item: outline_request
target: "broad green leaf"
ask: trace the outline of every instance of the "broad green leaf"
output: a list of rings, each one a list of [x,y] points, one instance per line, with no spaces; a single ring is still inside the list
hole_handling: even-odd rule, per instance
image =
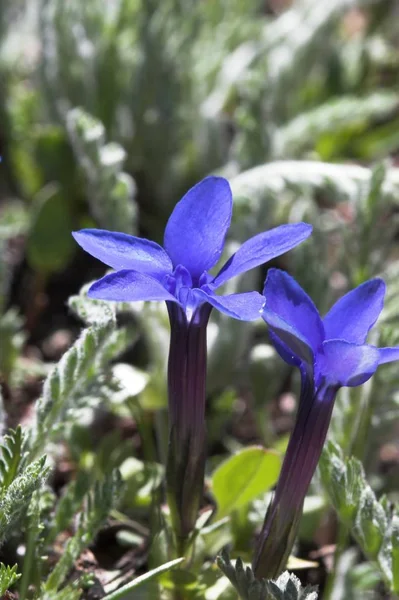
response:
[[[65,267],[72,255],[75,247],[71,233],[72,227],[71,216],[68,202],[55,185],[50,185],[43,190],[38,198],[35,212],[27,244],[27,256],[29,264],[33,269],[46,274],[58,271]]]
[[[266,492],[272,488],[276,482],[280,471],[281,463],[281,456],[274,451],[265,449],[261,447],[254,446],[243,449],[222,463],[214,472],[211,479],[213,493],[218,504],[217,518],[221,518],[244,506],[261,494]]]

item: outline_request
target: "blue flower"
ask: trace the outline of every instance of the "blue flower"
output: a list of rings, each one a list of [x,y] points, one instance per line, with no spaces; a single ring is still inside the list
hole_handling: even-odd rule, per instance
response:
[[[265,283],[264,292],[266,303],[262,316],[268,325],[271,338],[278,352],[285,361],[300,368],[303,377],[317,390],[321,388],[338,390],[342,386],[357,386],[367,381],[381,364],[399,359],[399,348],[377,348],[366,343],[367,336],[382,310],[385,293],[385,282],[377,278],[364,283],[341,298],[322,319],[311,299],[291,276],[277,269],[270,269]]]
[[[92,285],[87,294],[93,298],[116,301],[166,300],[171,326],[168,371],[169,441],[166,471],[166,489],[176,541],[178,555],[184,552],[197,518],[202,497],[206,454],[205,425],[206,373],[206,338],[207,324],[212,308],[239,320],[252,320],[259,317],[265,299],[257,291],[228,295],[216,295],[215,291],[228,280],[288,251],[307,238],[312,230],[311,226],[303,223],[281,226],[251,238],[231,257],[215,276],[208,273],[220,259],[232,213],[232,195],[228,181],[219,177],[208,177],[192,188],[176,206],[167,224],[164,237],[164,248],[153,242],[121,233],[92,229],[83,230],[72,234],[82,248],[115,270]]]
[[[164,248],[154,242],[122,233],[93,229],[85,229],[73,234],[75,239],[84,250],[115,270],[92,285],[87,295],[93,298],[118,301],[163,300],[177,304],[183,309],[188,320],[193,319],[198,308],[205,303],[234,318],[242,320],[257,319],[265,299],[257,292],[220,296],[215,294],[215,290],[232,278],[266,262],[288,251],[310,236],[312,227],[303,223],[284,225],[251,238],[229,259],[215,277],[208,272],[220,260],[232,214],[232,195],[228,182],[220,177],[208,177],[190,189],[176,206],[167,224],[164,237]]]
[[[291,276],[277,269],[270,269],[265,282],[264,293],[266,301],[262,316],[269,327],[269,335],[277,351],[286,362],[299,368],[301,373],[301,393],[295,426],[291,436],[272,503],[269,507],[258,543],[253,564],[257,577],[275,578],[284,568],[292,547],[301,515],[304,500],[323,448],[337,391],[343,386],[358,386],[367,381],[381,364],[399,359],[399,348],[378,348],[366,343],[367,336],[382,310],[385,292],[385,283],[380,279],[376,278],[361,285],[341,298],[322,319],[311,299]]]

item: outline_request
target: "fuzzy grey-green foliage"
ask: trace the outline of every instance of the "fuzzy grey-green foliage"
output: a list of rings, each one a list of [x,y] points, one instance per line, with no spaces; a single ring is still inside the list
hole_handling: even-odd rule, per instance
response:
[[[98,531],[108,517],[111,510],[115,505],[118,499],[120,491],[121,483],[119,472],[114,471],[101,482],[97,482],[92,490],[85,496],[85,506],[84,510],[80,515],[77,530],[73,537],[69,539],[63,554],[43,585],[43,592],[48,593],[57,591],[63,584],[66,577],[73,565],[75,560],[79,557],[83,549],[89,545],[94,539]]]
[[[12,238],[25,233],[28,225],[28,217],[26,211],[21,203],[15,202],[2,208],[0,215],[0,371],[7,380],[12,375],[16,361],[24,341],[24,336],[21,331],[23,323],[22,319],[18,312],[15,308],[7,308],[12,278],[12,254],[10,250],[9,243]]]
[[[23,320],[18,310],[13,307],[9,308],[8,304],[12,279],[13,263],[15,259],[11,250],[10,241],[17,236],[22,235],[26,232],[29,222],[28,212],[21,202],[13,201],[0,208],[0,372],[7,382],[12,378],[21,349],[25,340],[25,336],[22,330]]]
[[[108,319],[84,330],[79,338],[75,343],[64,355],[60,361],[49,374],[44,384],[42,395],[37,404],[36,421],[30,442],[32,455],[36,455],[39,450],[59,433],[58,425],[68,412],[75,407],[77,398],[84,397],[89,390],[91,384],[95,382],[99,374],[98,369],[105,365],[107,350],[107,344],[113,341],[113,335],[115,331],[115,321],[111,310]]]
[[[21,575],[17,571],[17,564],[12,567],[6,566],[2,563],[0,563],[0,594],[2,598],[6,591],[17,582]]]
[[[79,600],[82,595],[82,590],[78,587],[72,584],[66,586],[60,590],[52,590],[48,591],[46,590],[41,592],[38,597],[38,600]]]
[[[52,543],[60,531],[62,531],[69,527],[75,515],[79,512],[84,496],[88,493],[90,485],[90,480],[86,472],[78,473],[77,478],[70,482],[65,488],[61,497],[58,502],[51,520],[50,526],[46,536],[46,544]]]
[[[136,228],[136,206],[134,200],[136,190],[134,182],[129,174],[122,172],[122,166],[126,158],[126,153],[119,144],[105,143],[105,128],[99,120],[92,117],[81,109],[75,108],[68,113],[66,118],[67,128],[72,146],[82,170],[86,184],[89,203],[93,216],[100,227],[112,230],[134,233]]]
[[[383,113],[390,117],[392,103],[389,89],[369,95],[367,76],[357,87],[364,87],[364,101],[355,100],[356,113],[347,109],[354,92],[354,84],[345,80],[346,55],[351,56],[351,44],[337,34],[342,20],[350,7],[367,8],[372,4],[368,0],[338,1],[330,5],[312,0],[297,2],[288,10],[272,19],[262,14],[259,2],[226,4],[224,0],[214,2],[184,3],[168,0],[162,4],[137,0],[115,0],[103,10],[93,1],[82,4],[75,0],[66,4],[51,0],[40,0],[37,11],[39,27],[32,18],[31,35],[42,40],[42,60],[34,59],[29,65],[31,76],[46,91],[39,101],[48,123],[37,131],[37,143],[52,145],[51,135],[70,139],[81,171],[89,181],[88,199],[95,215],[110,214],[110,206],[120,205],[118,224],[128,205],[123,208],[119,198],[130,196],[126,178],[112,189],[119,190],[106,207],[103,201],[104,177],[94,168],[87,169],[87,140],[73,134],[75,110],[78,106],[93,117],[98,133],[104,126],[107,139],[113,139],[126,150],[126,172],[139,178],[138,187],[146,199],[141,218],[156,230],[158,225],[150,211],[155,205],[159,213],[156,220],[166,218],[167,210],[189,184],[208,172],[227,164],[246,168],[280,156],[303,156],[303,151],[294,150],[298,142],[311,151],[332,113],[343,114],[344,122],[334,132],[344,130],[348,123],[373,122]],[[25,91],[19,93],[17,85],[9,92],[16,97],[6,115],[13,127],[30,104]],[[37,163],[37,153],[32,151],[36,141],[27,143],[22,129],[20,144],[25,161],[24,172],[31,171],[26,165]],[[324,90],[334,76],[333,61],[338,62],[336,95],[331,102]],[[109,146],[106,154],[119,162],[121,151]],[[358,40],[360,54],[368,43],[367,31]],[[365,71],[370,78],[376,66],[367,63]],[[70,170],[70,161],[63,161],[64,169]],[[389,22],[389,10],[381,23]],[[384,106],[375,100],[385,98]],[[95,189],[102,191],[95,200]]]
[[[23,448],[26,436],[23,433],[21,426],[18,426],[15,431],[11,429],[3,439],[0,448],[0,493],[3,497],[7,489],[20,471],[20,466],[23,456]]]
[[[28,506],[34,492],[42,486],[48,474],[49,469],[46,465],[46,458],[45,456],[29,464],[10,484],[5,491],[0,500],[0,543],[4,542],[9,535],[20,522]]]
[[[369,184],[372,176],[372,169],[352,164],[335,164],[316,161],[299,161],[286,160],[282,161],[275,161],[246,170],[231,179],[232,190],[240,211],[241,204],[255,223],[263,202],[267,202],[269,193],[277,201],[278,196],[290,191],[300,192],[306,190],[310,198],[315,198],[317,194],[326,194],[329,200],[335,203],[353,200],[358,197],[360,186]],[[387,169],[386,176],[381,187],[382,198],[389,197],[394,202],[399,190],[399,169],[392,167]],[[258,227],[262,227],[264,223],[258,223]]]
[[[305,150],[314,146],[315,140],[327,133],[336,131],[337,129],[362,127],[367,128],[371,119],[383,118],[396,110],[399,102],[396,93],[389,91],[380,91],[363,98],[355,97],[347,97],[331,100],[311,111],[302,113],[278,130],[276,137],[276,155],[282,157],[292,157],[301,156]]]
[[[247,567],[245,568],[240,557],[236,561],[235,566],[231,563],[227,553],[224,552],[216,559],[219,567],[237,590],[239,597],[243,600],[317,600],[318,595],[316,590],[310,586],[303,588],[300,581],[295,575],[284,572],[276,581],[266,580],[256,580],[251,568]]]
[[[21,580],[18,587],[19,596],[22,600],[27,597],[31,584],[38,588],[40,585],[44,563],[43,559],[46,551],[44,531],[51,512],[56,501],[55,494],[45,487],[34,492],[32,496],[28,509],[25,522],[26,545],[23,563]]]
[[[23,321],[18,311],[14,308],[10,308],[2,315],[0,315],[0,371],[7,380],[12,377],[19,356],[25,340],[25,335],[22,329]]]
[[[147,184],[161,197],[167,192],[179,186],[179,179],[190,167],[194,160],[204,173],[204,163],[209,162],[209,152],[217,165],[217,138],[209,139],[211,133],[197,113],[202,90],[196,86],[196,71],[192,67],[200,62],[193,60],[194,44],[204,40],[203,31],[212,21],[212,10],[202,3],[188,6],[169,0],[163,3],[124,1],[113,3],[104,11],[94,2],[61,4],[52,0],[45,0],[41,3],[40,29],[43,42],[43,80],[50,107],[62,123],[66,117],[67,111],[85,101],[84,108],[102,121],[110,135],[128,149],[128,168],[142,172]],[[243,19],[232,24],[226,20],[230,36],[235,35],[238,43],[240,30],[245,29]],[[189,144],[193,137],[206,144]],[[201,86],[208,80],[202,71]],[[203,60],[197,68],[210,67]],[[215,38],[206,37],[207,44],[211,44]],[[229,37],[225,36],[225,43],[229,44]],[[74,26],[79,22],[79,30]]]
[[[345,458],[339,446],[329,442],[324,450],[320,463],[321,478],[340,520],[347,526],[366,556],[377,564],[384,579],[389,588],[395,593],[399,591],[397,577],[395,569],[397,565],[397,533],[398,507],[393,505],[384,496],[379,502],[365,478],[363,466],[355,457]]]
[[[4,436],[0,448],[0,543],[4,542],[16,527],[20,526],[34,493],[41,488],[49,472],[45,456],[27,466],[26,455],[26,435],[19,425],[16,430],[11,430]]]

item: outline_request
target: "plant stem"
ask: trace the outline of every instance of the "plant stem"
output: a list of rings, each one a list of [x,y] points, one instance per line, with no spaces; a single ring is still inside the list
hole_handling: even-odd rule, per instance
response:
[[[365,383],[361,388],[354,388],[351,391],[352,408],[350,414],[353,419],[349,419],[352,429],[355,432],[348,445],[346,454],[354,456],[363,462],[367,449],[368,437],[374,406],[372,401],[374,394],[374,380]],[[331,600],[336,581],[337,566],[341,557],[347,546],[349,536],[348,529],[343,523],[338,522],[337,544],[334,556],[334,563],[332,571],[329,573],[324,593],[325,600]]]
[[[34,527],[30,527],[27,539],[26,547],[20,584],[19,589],[19,600],[25,600],[27,596],[28,589],[31,582],[30,580],[35,552],[35,548],[36,536],[37,531]]]
[[[323,595],[324,600],[332,600],[333,594],[335,587],[337,571],[337,566],[339,562],[341,557],[347,546],[349,536],[347,527],[342,523],[339,520],[338,523],[337,540],[336,547],[334,554],[334,561],[332,570],[329,572],[326,583]]]
[[[373,400],[375,388],[374,380],[369,381],[361,387],[363,391],[361,398],[362,402],[358,409],[359,417],[357,421],[356,433],[355,434],[350,447],[350,453],[364,463],[364,460],[367,452],[369,437],[369,433],[374,407]]]

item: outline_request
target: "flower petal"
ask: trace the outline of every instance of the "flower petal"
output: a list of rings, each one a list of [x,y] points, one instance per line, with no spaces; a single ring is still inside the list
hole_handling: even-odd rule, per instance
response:
[[[378,349],[379,353],[379,364],[383,364],[399,360],[399,347],[388,347],[384,348],[380,348]]]
[[[302,363],[302,359],[297,356],[293,352],[278,336],[269,326],[268,333],[271,341],[277,352],[284,361],[288,364],[298,367],[300,367]]]
[[[264,304],[264,297],[256,291],[222,296],[218,296],[212,293],[208,293],[200,289],[194,289],[194,293],[197,298],[207,302],[222,313],[239,320],[250,321],[260,318],[262,308]]]
[[[323,343],[323,353],[320,353],[317,360],[317,371],[329,383],[333,386],[347,386],[351,387],[360,385],[367,381],[375,372],[380,361],[379,349],[369,345],[356,345],[343,340],[329,340]]]
[[[265,283],[264,290],[264,294],[266,298],[266,308],[276,314],[298,332],[315,354],[325,338],[323,324],[316,308],[312,300],[292,277],[285,272],[278,269],[269,269]]]
[[[288,363],[299,366],[304,362],[311,367],[313,365],[314,355],[312,346],[306,338],[294,327],[283,319],[277,314],[271,310],[266,306],[262,313],[262,317],[269,327],[270,338],[280,356]]]
[[[326,339],[342,339],[355,344],[363,344],[366,340],[368,333],[378,318],[383,306],[385,291],[385,284],[382,279],[376,278],[362,284],[342,297],[334,305],[323,319],[326,335]]]
[[[237,275],[265,263],[270,260],[290,250],[309,237],[312,231],[312,226],[305,223],[298,223],[279,226],[266,232],[257,235],[245,242],[231,258],[227,261],[211,284],[216,288]]]
[[[71,233],[79,245],[87,252],[107,265],[117,270],[126,269],[133,270],[154,275],[162,275],[172,271],[172,264],[169,257],[163,248],[154,242],[119,232],[114,232],[97,229],[83,229],[83,230]]]
[[[107,275],[94,283],[90,288],[88,292],[88,297],[99,299],[125,302],[151,300],[167,300],[176,302],[176,298],[166,290],[158,280],[151,276],[134,271],[128,270],[120,270]]]
[[[232,209],[232,196],[229,184],[223,177],[208,177],[189,190],[176,206],[166,226],[164,240],[164,246],[172,260],[174,267],[181,264],[187,268],[193,277],[199,277],[202,273],[215,265],[219,259],[223,249],[225,236],[230,224]]]

